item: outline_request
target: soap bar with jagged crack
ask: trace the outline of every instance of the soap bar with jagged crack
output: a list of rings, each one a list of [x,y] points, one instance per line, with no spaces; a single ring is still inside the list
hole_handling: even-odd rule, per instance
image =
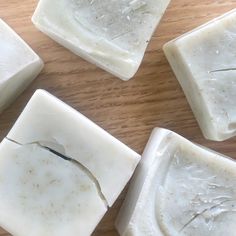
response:
[[[173,132],[163,129],[155,129],[152,134],[143,155],[142,160],[135,173],[126,199],[119,214],[116,224],[118,230],[122,236],[145,236],[149,235],[162,236],[184,236],[188,235],[195,236],[210,236],[235,235],[236,229],[236,162],[222,155],[210,150],[192,143],[184,138]]]
[[[77,161],[86,167],[94,175],[101,185],[101,189],[109,204],[112,205],[132,175],[135,168],[140,158],[138,154],[116,139],[87,118],[55,97],[43,90],[37,90],[7,136],[10,139],[18,142],[22,144],[27,144],[36,142],[48,147],[62,154]]]
[[[36,54],[7,24],[0,19],[0,113],[9,105],[13,102],[13,101],[30,83],[39,73],[43,67],[43,63],[41,59]]]
[[[47,198],[53,201],[54,197],[60,200],[64,195],[69,196],[64,198],[65,204],[71,207],[72,215],[60,216],[62,213],[55,215],[50,209],[44,214],[48,222],[43,222],[39,210],[34,210],[35,215],[31,217],[33,224],[29,225],[27,230],[32,230],[33,234],[25,233],[24,220],[28,222],[28,218],[32,212],[28,206],[32,203],[32,209],[37,208],[37,202],[24,186],[20,185],[16,182],[9,183],[9,189],[6,188],[6,195],[10,191],[15,188],[26,193],[30,199],[25,201],[26,207],[24,208],[27,213],[22,215],[22,210],[17,209],[18,200],[14,205],[18,214],[11,214],[14,220],[9,220],[11,216],[4,211],[0,220],[0,225],[13,233],[16,228],[19,233],[15,235],[22,236],[28,235],[37,236],[47,235],[54,236],[65,236],[69,235],[74,236],[80,235],[87,236],[91,234],[104,214],[104,208],[112,205],[119,195],[131,177],[140,159],[139,155],[92,122],[87,118],[55,97],[43,90],[37,90],[18,119],[6,138],[8,141],[18,144],[19,148],[13,149],[22,156],[21,151],[30,150],[31,155],[25,154],[24,161],[41,156],[33,151],[41,150],[43,159],[45,154],[46,161],[50,162],[49,154],[57,157],[61,163],[68,163],[77,167],[79,171],[88,176],[93,186],[96,187],[97,193],[95,194],[91,186],[87,190],[87,185],[83,184],[84,180],[77,178],[77,189],[74,184],[74,190],[78,198],[77,202],[70,198],[69,192],[73,191],[73,189],[67,189],[64,185],[68,178],[63,182],[63,186],[58,185],[59,188],[66,188],[61,192],[66,192],[61,196],[58,192],[56,197],[53,193],[53,189],[48,185],[43,189],[42,196],[38,196],[38,200],[45,200],[48,205]],[[50,181],[51,172],[48,177],[42,174],[48,170],[42,170],[36,176],[32,175],[32,183],[34,184],[43,179],[42,181]],[[8,158],[8,152],[0,152],[0,159]],[[18,167],[18,172],[25,172],[25,165],[23,164]],[[81,198],[79,191],[85,191],[88,198],[88,202],[84,203],[85,193],[81,193]],[[76,212],[76,206],[80,203],[85,205],[78,208],[81,213]],[[55,202],[56,209],[62,207],[60,202]],[[60,227],[60,235],[55,227],[57,223]],[[42,165],[37,167],[44,169],[46,165]],[[19,215],[22,219],[18,222],[16,222]],[[94,199],[94,203],[90,204],[90,199]],[[10,179],[11,181],[11,174],[5,177]],[[63,177],[63,166],[60,170]],[[4,220],[5,214],[9,223]],[[11,207],[4,203],[6,208]],[[96,198],[100,199],[96,204]],[[101,206],[101,200],[105,206]],[[45,223],[46,227],[40,227]],[[73,204],[76,205],[73,211]],[[57,168],[56,163],[53,168]],[[85,189],[79,187],[83,185]]]
[[[36,27],[56,41],[64,46],[76,54],[104,69],[122,79],[127,80],[134,76],[140,65],[149,41],[155,29],[169,4],[170,0],[40,0],[32,19]]]
[[[89,177],[84,170],[73,163],[65,160],[48,151],[37,144],[20,145],[6,139],[0,144],[0,225],[6,229],[11,235],[18,236],[67,236],[90,235],[94,227],[100,220],[107,210],[107,206],[100,197],[96,185]]]
[[[168,43],[164,47],[165,53],[182,87],[190,105],[200,126],[205,137],[212,140],[221,141],[236,135],[236,46],[236,10],[234,10],[186,34]]]

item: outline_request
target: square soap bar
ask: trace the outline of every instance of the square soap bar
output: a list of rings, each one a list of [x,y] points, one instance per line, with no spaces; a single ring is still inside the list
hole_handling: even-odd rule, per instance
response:
[[[45,91],[37,90],[5,139],[0,146],[0,225],[14,235],[23,236],[27,235],[38,236],[75,236],[80,235],[87,236],[91,234],[107,210],[115,201],[131,177],[140,159],[140,156],[78,112]]]
[[[43,90],[37,90],[7,136],[11,140],[13,140],[23,145],[33,143],[37,143],[45,147],[49,148],[74,160],[84,166],[94,177],[98,182],[109,206],[113,204],[129,180],[140,159],[139,155],[92,122],[87,118],[72,108],[50,94]]]
[[[122,236],[142,236],[151,235],[160,236],[173,235],[210,236],[235,235],[236,229],[236,162],[222,155],[192,143],[184,138],[171,131],[163,129],[155,129],[152,134],[143,155],[142,160],[135,173],[126,199],[117,220],[116,225],[118,230]]]
[[[36,54],[7,24],[0,19],[0,112],[2,112],[7,106],[11,104],[16,97],[22,92],[39,73],[43,67],[43,63],[41,59]]]
[[[64,46],[76,54],[91,62],[122,79],[127,80],[134,76],[140,65],[149,41],[155,29],[169,4],[170,0],[85,0],[40,0],[32,19],[36,27],[56,41]]]
[[[190,105],[200,126],[205,137],[212,140],[221,141],[236,135],[236,54],[234,53],[236,49],[236,9],[226,14],[168,43],[164,47],[164,51],[182,87]]]

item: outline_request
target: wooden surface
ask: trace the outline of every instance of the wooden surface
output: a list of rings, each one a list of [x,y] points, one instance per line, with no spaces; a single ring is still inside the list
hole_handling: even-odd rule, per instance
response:
[[[152,39],[139,72],[130,82],[123,82],[98,68],[74,55],[38,31],[32,24],[30,20],[37,1],[33,0],[0,0],[0,17],[16,30],[42,58],[45,63],[45,68],[40,75],[9,109],[0,115],[0,139],[4,138],[25,105],[37,88],[42,88],[47,90],[81,112],[116,137],[141,154],[153,127],[157,126],[167,128],[177,132],[189,139],[230,156],[236,159],[236,149],[235,144],[236,138],[221,143],[206,141],[203,137],[180,87],[165,58],[162,49],[164,43],[197,26],[236,7],[236,0],[173,0]],[[98,227],[94,235],[99,236],[118,236],[114,228],[114,221],[124,196],[124,192],[112,209],[108,213]],[[0,236],[10,236],[0,229]]]

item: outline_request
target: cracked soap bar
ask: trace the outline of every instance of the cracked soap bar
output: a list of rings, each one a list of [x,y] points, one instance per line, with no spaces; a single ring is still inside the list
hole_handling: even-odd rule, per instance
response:
[[[71,163],[60,158],[36,144],[20,145],[5,139],[0,145],[0,224],[10,233],[15,236],[66,236],[89,235],[94,227],[100,220],[106,212],[107,207],[99,195],[96,186],[82,169]]]
[[[221,141],[236,135],[236,54],[234,53],[236,49],[236,10],[234,10],[186,34],[168,43],[164,47],[164,51],[182,87],[190,105],[200,126],[205,137],[212,140]]]
[[[23,40],[4,22],[0,18],[0,112],[2,112],[7,106],[11,104],[16,97],[22,92],[39,73],[43,67],[43,62]]]
[[[122,79],[127,80],[134,76],[140,65],[149,41],[155,29],[169,4],[170,0],[77,0],[40,0],[32,19],[36,27],[56,41],[64,46],[76,54],[104,69]]]
[[[182,236],[186,235],[197,236],[210,236],[235,235],[236,229],[236,162],[222,155],[192,143],[184,138],[171,131],[163,129],[155,129],[152,134],[143,155],[141,162],[136,171],[124,204],[119,214],[116,224],[118,230],[122,236],[142,236],[151,235],[160,236],[175,235]]]
[[[139,155],[78,112],[50,94],[42,90],[37,90],[29,102],[2,144],[2,149],[8,144],[5,152],[0,152],[0,158],[4,164],[9,158],[15,163],[13,172],[17,175],[2,174],[0,178],[0,193],[12,194],[16,197],[4,201],[0,200],[0,225],[14,235],[21,236],[29,235],[36,236],[48,235],[53,236],[81,235],[86,236],[91,234],[109,206],[113,204],[131,177],[140,159]],[[36,173],[29,176],[26,186],[21,176],[27,175],[28,167],[32,166]],[[21,193],[25,194],[27,198],[21,205]],[[3,209],[9,209],[15,212],[9,215]],[[34,185],[41,190],[32,190]],[[56,170],[60,161],[60,169]],[[71,167],[74,171],[69,175]],[[58,191],[54,193],[54,189],[58,187]],[[19,162],[16,154],[19,153]],[[16,181],[21,178],[23,182]],[[5,169],[5,163],[1,168]],[[24,226],[26,222],[29,227]],[[78,175],[75,168],[78,168]],[[14,234],[17,228],[18,233]],[[49,185],[53,181],[53,186]],[[41,207],[44,203],[46,207]],[[11,201],[15,203],[10,205]],[[65,209],[65,215],[62,214]]]

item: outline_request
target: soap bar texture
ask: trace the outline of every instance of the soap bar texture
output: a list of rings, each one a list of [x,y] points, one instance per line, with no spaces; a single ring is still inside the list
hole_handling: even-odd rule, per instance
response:
[[[37,28],[76,54],[91,62],[122,79],[127,80],[134,76],[140,65],[144,55],[146,48],[153,33],[165,11],[170,1],[171,0],[40,0],[32,19]]]
[[[99,195],[95,184],[82,169],[70,162],[62,159],[36,144],[20,145],[5,139],[0,145],[0,224],[14,236],[44,236],[89,235],[96,224],[103,216],[107,209],[107,207]]]
[[[182,87],[192,109],[205,137],[212,140],[221,141],[236,135],[236,56],[235,52],[236,48],[236,9],[226,14],[168,43],[164,47],[165,53]]]
[[[192,143],[184,138],[171,131],[163,129],[155,129],[152,134],[142,157],[142,160],[135,173],[126,199],[119,214],[116,224],[118,230],[122,236],[144,236],[148,235],[163,236],[182,236],[186,235],[197,236],[211,236],[234,235],[236,231],[236,162],[222,155]]]
[[[30,83],[39,73],[43,67],[43,63],[41,59],[36,54],[7,24],[0,19],[0,113],[9,105],[13,102],[15,98],[23,92],[23,91]]]
[[[27,235],[38,236],[46,235],[54,236],[81,235],[86,236],[91,234],[107,210],[114,202],[131,177],[140,159],[140,156],[75,110],[45,91],[37,90],[11,130],[1,145],[0,156],[0,168],[2,172],[0,178],[0,198],[0,225],[14,235],[23,236]],[[12,195],[10,199],[8,193]]]

